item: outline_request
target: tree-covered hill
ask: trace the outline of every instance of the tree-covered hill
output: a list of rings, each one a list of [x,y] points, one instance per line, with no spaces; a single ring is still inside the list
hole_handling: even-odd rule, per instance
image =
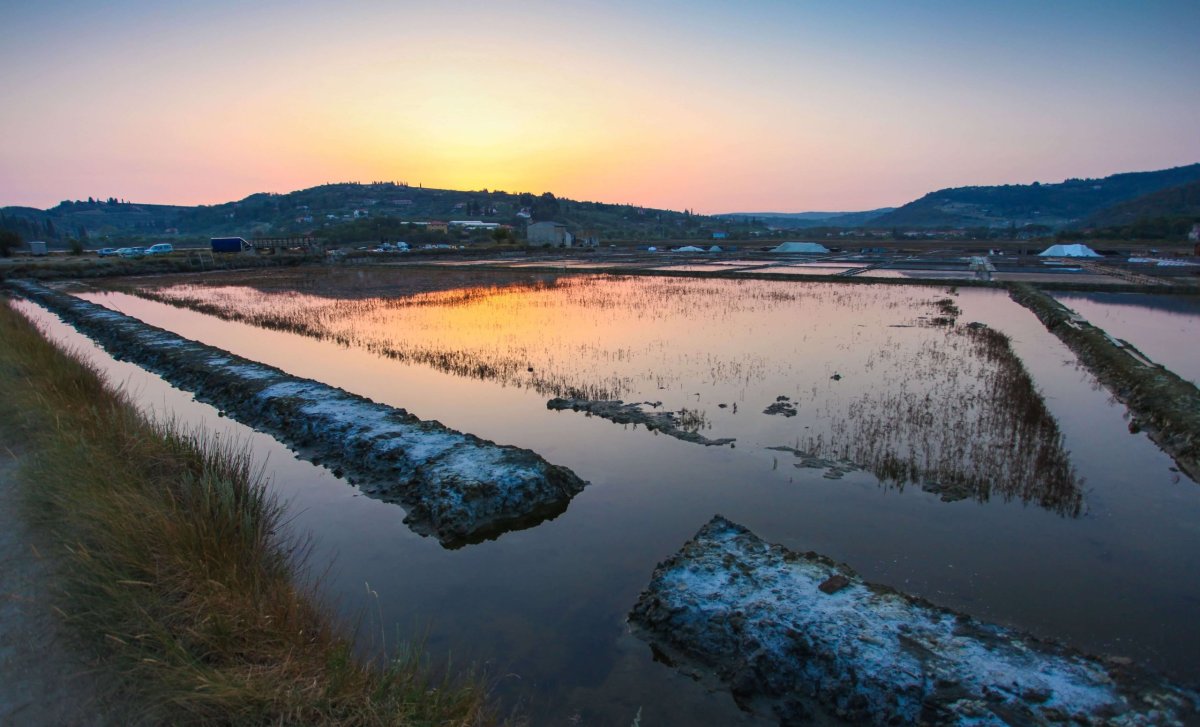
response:
[[[753,222],[784,230],[793,229],[808,229],[822,227],[848,228],[870,226],[874,220],[896,209],[891,207],[859,212],[812,212],[790,213],[769,212],[753,213],[724,213],[716,216],[722,219],[737,222]]]
[[[1086,227],[1108,227],[1134,224],[1141,220],[1149,220],[1167,218],[1182,218],[1191,221],[1200,221],[1200,180],[1151,193],[1101,210],[1085,219],[1081,226]]]
[[[936,191],[871,221],[869,226],[882,228],[995,227],[1020,227],[1033,224],[1059,228],[1073,226],[1104,209],[1154,192],[1200,180],[1200,163],[1158,171],[1119,174],[1099,179],[1070,179],[1058,184],[1042,184],[962,187]]]
[[[329,184],[284,194],[259,193],[234,202],[213,205],[187,206],[137,204],[113,198],[105,200],[65,201],[47,211],[24,207],[0,208],[0,229],[13,229],[26,239],[105,238],[206,235],[283,236],[320,233],[330,228],[371,229],[370,220],[380,220],[380,226],[417,221],[477,220],[512,225],[519,232],[529,221],[560,221],[575,233],[597,234],[601,239],[667,239],[706,237],[719,230],[736,238],[764,228],[747,221],[729,221],[678,211],[648,208],[635,205],[580,201],[556,197],[550,193],[537,194],[482,190],[464,191],[416,187],[397,182]]]

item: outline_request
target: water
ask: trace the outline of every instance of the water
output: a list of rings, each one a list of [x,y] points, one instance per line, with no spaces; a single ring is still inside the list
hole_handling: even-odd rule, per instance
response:
[[[271,462],[274,487],[291,499],[295,527],[315,535],[314,562],[334,561],[326,589],[350,613],[367,608],[375,628],[390,634],[424,632],[431,652],[490,663],[505,701],[523,704],[535,723],[624,724],[642,708],[643,724],[750,723],[723,693],[713,693],[650,659],[649,649],[625,630],[624,618],[653,569],[717,512],[773,542],[830,555],[874,579],[983,618],[1059,639],[1089,651],[1128,656],[1182,680],[1200,680],[1195,609],[1200,602],[1200,486],[1172,471],[1171,462],[1146,437],[1127,432],[1123,411],[1036,319],[1001,292],[787,282],[501,275],[492,277],[455,270],[208,278],[200,285],[138,281],[158,295],[286,329],[265,328],[123,294],[94,292],[84,296],[179,333],[497,441],[533,449],[591,482],[562,516],[536,527],[452,552],[406,529],[400,508],[363,497],[321,468],[297,461],[270,438],[247,432],[176,392],[165,405],[187,420],[236,428]],[[737,437],[736,446],[708,448],[580,414],[548,411],[544,401],[565,387],[704,413],[706,437]],[[961,310],[958,322],[981,321],[1008,334],[1058,428],[1013,447],[1014,411],[994,396],[1017,381],[961,331],[931,324],[946,296]],[[795,467],[798,457],[768,447],[781,445],[861,461],[862,468],[831,480],[823,467]],[[1046,446],[1068,464],[1067,478],[1021,468],[1026,446]],[[170,388],[143,372],[143,400],[162,400]],[[891,452],[920,470],[907,480],[882,465]],[[796,404],[794,418],[762,414],[779,395]],[[954,494],[923,489],[930,478],[963,484]],[[1010,468],[994,481],[981,475],[997,464]]]
[[[1114,337],[1128,341],[1154,361],[1165,366],[1181,377],[1195,384],[1200,384],[1200,296],[1188,295],[1161,295],[1095,292],[1091,293],[1073,293],[1055,293],[1056,299]]]

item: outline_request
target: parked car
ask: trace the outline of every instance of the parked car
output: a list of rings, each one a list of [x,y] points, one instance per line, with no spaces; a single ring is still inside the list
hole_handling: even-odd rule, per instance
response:
[[[117,250],[117,255],[122,257],[131,258],[142,257],[145,253],[145,247],[131,247],[121,248]]]
[[[97,253],[99,257],[117,256],[117,250],[113,248],[107,247],[98,250]]]
[[[159,243],[153,245],[146,249],[145,253],[148,255],[154,255],[167,254],[173,252],[173,245],[169,243]]]

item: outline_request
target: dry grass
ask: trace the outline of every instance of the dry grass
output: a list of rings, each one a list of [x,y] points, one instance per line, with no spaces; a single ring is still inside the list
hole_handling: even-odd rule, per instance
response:
[[[147,723],[230,724],[469,725],[492,722],[483,691],[476,682],[435,677],[415,654],[382,666],[354,656],[352,643],[300,579],[296,547],[280,535],[282,509],[267,491],[246,454],[198,434],[147,422],[121,394],[110,391],[86,364],[53,348],[32,325],[7,305],[0,305],[0,423],[6,437],[22,437],[30,454],[21,476],[30,514],[61,548],[61,610],[74,632],[120,681],[139,721]]]

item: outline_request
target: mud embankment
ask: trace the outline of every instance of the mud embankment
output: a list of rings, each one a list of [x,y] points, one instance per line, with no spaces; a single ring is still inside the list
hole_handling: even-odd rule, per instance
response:
[[[745,709],[773,711],[782,724],[806,724],[819,717],[871,724],[1018,724],[1147,725],[1190,724],[1200,718],[1200,695],[1145,674],[1116,659],[1104,661],[994,625],[985,624],[883,586],[866,583],[849,568],[814,553],[798,554],[765,542],[746,529],[717,516],[657,570],[630,615],[630,622],[661,658],[699,677],[715,673]]]
[[[447,428],[438,422],[421,420],[402,409],[390,407],[318,382],[291,376],[280,370],[164,331],[122,314],[30,282],[9,281],[10,288],[53,311],[95,341],[116,358],[138,364],[247,425],[271,434],[309,461],[322,464],[378,499],[402,504],[408,513],[405,521],[417,533],[435,536],[445,547],[456,547],[536,524],[561,513],[586,483],[567,468],[550,464],[532,451],[498,444]]]
[[[1200,482],[1200,389],[1163,367],[1152,363],[1134,347],[1111,337],[1107,333],[1084,320],[1048,295],[1030,285],[1018,284],[1010,287],[1010,296],[1035,314],[1047,328],[1068,346],[1095,377],[1126,405],[1131,415],[1130,432],[1143,431],[1165,451],[1192,480]]]
[[[711,439],[699,433],[698,428],[703,425],[703,417],[686,409],[680,412],[666,411],[646,411],[643,407],[661,405],[649,402],[635,403],[625,403],[619,400],[598,400],[579,398],[552,398],[547,403],[547,408],[556,411],[566,410],[579,411],[622,424],[640,424],[649,431],[662,433],[681,440],[706,446],[723,446],[733,444],[736,440],[732,438]]]

